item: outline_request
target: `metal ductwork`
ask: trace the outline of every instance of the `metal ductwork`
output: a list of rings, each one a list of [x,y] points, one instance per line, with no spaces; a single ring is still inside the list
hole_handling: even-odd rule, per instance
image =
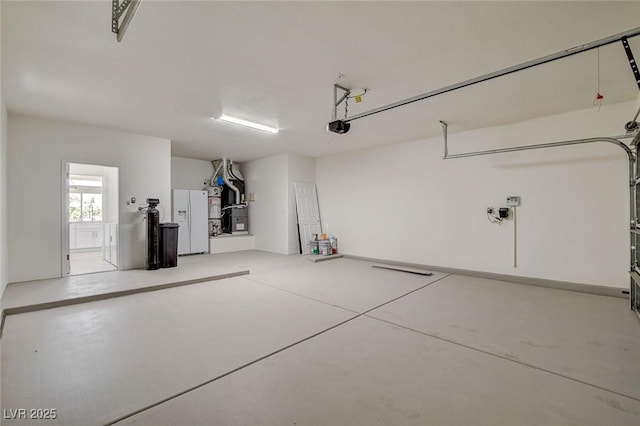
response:
[[[235,194],[234,204],[241,204],[241,199],[240,190],[231,182],[231,178],[229,170],[230,165],[230,161],[225,157],[221,160],[223,161],[222,166],[222,176],[225,183]]]
[[[225,234],[233,234],[248,235],[248,206],[244,199],[245,183],[237,165],[230,159],[223,157],[221,160],[220,175],[224,181],[224,185],[221,192],[222,198],[221,202],[222,220],[222,229]]]
[[[222,167],[222,163],[221,161],[217,167],[216,166],[216,161],[211,161],[211,163],[214,169],[214,171],[209,183],[210,186],[214,186],[216,183],[216,178]]]

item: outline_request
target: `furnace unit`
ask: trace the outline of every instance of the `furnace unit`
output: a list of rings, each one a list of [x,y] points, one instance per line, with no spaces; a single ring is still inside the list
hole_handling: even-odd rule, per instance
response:
[[[221,202],[223,211],[222,224],[224,232],[236,235],[248,234],[248,209],[245,202],[244,204],[245,192],[245,184],[243,180],[231,179],[232,184],[237,188],[240,194],[241,200],[236,203],[235,200],[236,195],[234,190],[233,190],[227,185],[223,186]],[[240,206],[245,205],[244,208]]]

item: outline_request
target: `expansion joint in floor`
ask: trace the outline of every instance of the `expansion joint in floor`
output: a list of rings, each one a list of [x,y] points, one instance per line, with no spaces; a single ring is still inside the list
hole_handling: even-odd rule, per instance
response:
[[[254,283],[258,284],[280,291],[293,295],[307,299],[312,301],[344,310],[355,314],[359,314],[359,312],[339,305],[330,303],[314,298],[289,290],[278,287],[259,280],[248,275],[243,278]]]
[[[283,347],[220,375],[173,395],[118,418],[108,423],[108,425],[113,425],[149,410],[201,388],[255,364],[312,339],[342,326],[359,318],[367,316],[366,314],[374,310],[407,296],[446,278],[453,274],[448,274],[438,279],[432,281],[392,299],[380,304],[361,313],[358,313],[336,305],[336,307],[350,311],[356,315],[305,338]],[[275,287],[256,280],[244,277],[254,282],[308,299],[315,300],[290,291]],[[316,301],[326,305],[335,306],[321,301]]]
[[[640,402],[640,398],[626,394],[610,389],[591,383],[544,368],[515,359],[511,357],[495,353],[476,347],[461,343],[451,339],[444,338],[444,337],[419,330],[391,321],[368,315],[364,315],[368,318],[383,322],[397,327],[451,344],[491,356],[497,358],[524,366],[568,380],[584,385],[621,396],[627,398]]]

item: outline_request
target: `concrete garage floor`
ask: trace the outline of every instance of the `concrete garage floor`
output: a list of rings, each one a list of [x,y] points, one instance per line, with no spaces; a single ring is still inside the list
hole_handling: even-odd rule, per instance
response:
[[[314,264],[298,256],[282,256],[254,251],[192,258],[189,262],[201,262],[251,270],[247,275],[128,296],[7,316],[2,339],[2,424],[129,425],[426,425],[472,424],[477,425],[636,425],[640,424],[640,323],[622,299],[435,272],[431,277],[371,268],[370,263],[343,258]],[[57,420],[6,420],[10,408],[56,408]]]

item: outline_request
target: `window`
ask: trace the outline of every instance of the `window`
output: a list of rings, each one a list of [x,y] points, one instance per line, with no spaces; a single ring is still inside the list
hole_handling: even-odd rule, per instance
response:
[[[73,175],[69,175],[69,222],[102,221],[102,213],[103,209],[102,202],[102,176]]]

